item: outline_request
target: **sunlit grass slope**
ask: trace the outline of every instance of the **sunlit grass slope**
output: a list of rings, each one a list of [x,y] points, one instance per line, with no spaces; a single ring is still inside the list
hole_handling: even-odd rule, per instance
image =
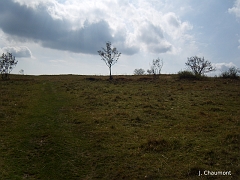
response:
[[[208,78],[200,80],[179,80],[176,75],[161,75],[159,79],[154,80],[149,76],[117,76],[110,82],[107,77],[93,76],[95,77],[69,75],[55,76],[14,76],[8,81],[0,81],[0,179],[149,179],[240,179],[240,81],[215,78]],[[202,174],[204,170],[215,171],[231,171],[232,176],[198,176],[200,170]]]

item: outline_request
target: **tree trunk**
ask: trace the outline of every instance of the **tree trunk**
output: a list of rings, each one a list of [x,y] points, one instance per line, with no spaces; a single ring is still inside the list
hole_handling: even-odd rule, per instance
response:
[[[113,78],[111,72],[111,66],[109,67],[110,73],[110,80],[114,79]]]

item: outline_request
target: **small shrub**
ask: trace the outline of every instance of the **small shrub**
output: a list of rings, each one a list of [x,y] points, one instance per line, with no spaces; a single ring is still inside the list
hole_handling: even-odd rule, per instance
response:
[[[227,71],[223,72],[221,72],[223,73],[219,76],[223,78],[228,78],[235,79],[239,78],[238,73],[240,73],[240,70],[238,68],[234,67],[230,67]]]
[[[193,72],[189,71],[179,71],[178,73],[179,79],[198,79],[201,77],[199,76],[194,74]]]
[[[141,68],[139,69],[135,69],[134,71],[134,75],[144,75],[145,74],[145,70]]]

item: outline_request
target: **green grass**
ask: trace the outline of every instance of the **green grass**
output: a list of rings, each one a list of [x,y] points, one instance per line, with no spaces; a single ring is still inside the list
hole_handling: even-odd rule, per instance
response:
[[[159,79],[154,80],[149,76],[117,76],[111,83],[106,76],[92,76],[94,77],[69,75],[57,76],[21,76],[13,75],[9,81],[0,81],[0,179],[240,179],[240,81],[217,78],[205,78],[199,81],[192,80],[179,80],[176,75],[161,75]],[[204,176],[198,177],[199,170],[222,171],[231,171],[233,176]]]

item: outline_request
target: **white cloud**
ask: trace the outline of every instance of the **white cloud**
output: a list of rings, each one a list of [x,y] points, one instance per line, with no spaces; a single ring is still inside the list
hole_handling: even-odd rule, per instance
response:
[[[236,15],[237,18],[240,18],[240,0],[236,0],[233,7],[228,9],[228,12]]]
[[[164,26],[163,26],[166,33],[174,40],[178,39],[183,38],[184,34],[185,36],[187,31],[192,29],[194,27],[188,22],[181,22],[180,18],[174,13],[172,12],[170,12],[166,14],[163,16],[164,23]]]
[[[15,57],[24,58],[31,58],[32,56],[32,54],[28,47],[24,46],[17,46],[13,47],[3,47],[1,51],[5,52],[5,53],[7,52],[12,53]]]

